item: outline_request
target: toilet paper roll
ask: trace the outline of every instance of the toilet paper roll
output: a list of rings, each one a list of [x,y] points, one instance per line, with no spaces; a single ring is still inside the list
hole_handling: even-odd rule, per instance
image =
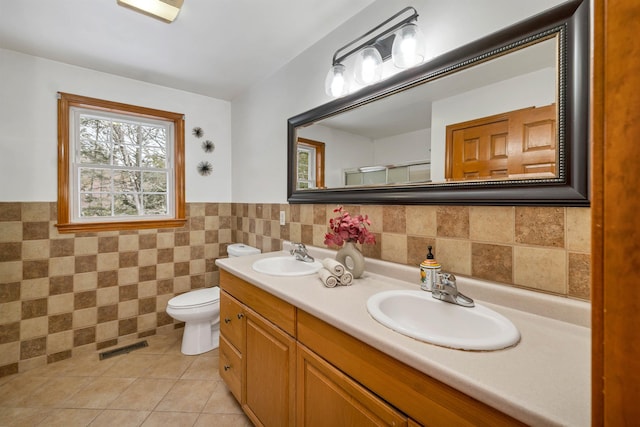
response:
[[[347,286],[351,285],[352,284],[354,279],[352,273],[348,271],[345,271],[342,276],[339,277],[340,284]]]
[[[342,276],[346,270],[345,266],[343,265],[339,262],[334,259],[330,258],[325,258],[322,262],[323,266],[330,272],[334,275],[338,277]]]
[[[337,277],[333,275],[332,275],[330,271],[324,268],[321,268],[318,272],[319,277],[320,279],[326,287],[332,288],[336,286],[339,282]]]

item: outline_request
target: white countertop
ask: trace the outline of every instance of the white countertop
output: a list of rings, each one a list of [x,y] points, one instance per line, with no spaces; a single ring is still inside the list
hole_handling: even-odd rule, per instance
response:
[[[273,252],[246,257],[217,259],[216,265],[239,277],[344,331],[377,349],[432,377],[461,391],[527,424],[537,426],[590,426],[591,372],[590,363],[591,353],[590,304],[568,299],[457,276],[458,287],[466,295],[509,318],[521,332],[521,341],[514,347],[502,350],[486,352],[473,352],[450,349],[418,341],[395,332],[374,320],[366,310],[366,301],[374,293],[392,289],[419,289],[419,272],[417,268],[376,260],[366,259],[365,274],[351,286],[325,287],[316,274],[296,277],[272,276],[256,272],[250,267],[257,259],[282,255],[289,252]],[[335,251],[321,248],[308,247],[310,254],[320,260],[335,256]]]

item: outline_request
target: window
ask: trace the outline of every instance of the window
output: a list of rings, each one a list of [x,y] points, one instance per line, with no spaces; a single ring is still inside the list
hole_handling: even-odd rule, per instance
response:
[[[182,114],[174,113],[60,93],[58,104],[58,228],[60,232],[70,232],[171,227],[182,227],[185,222],[184,182],[184,122]]]
[[[324,165],[325,145],[324,143],[303,138],[298,138],[297,147],[297,189],[324,188]]]

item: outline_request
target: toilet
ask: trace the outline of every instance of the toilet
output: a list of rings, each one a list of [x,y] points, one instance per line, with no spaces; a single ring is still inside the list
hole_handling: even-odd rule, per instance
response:
[[[195,355],[204,353],[219,347],[219,341],[220,287],[212,287],[190,291],[172,298],[168,302],[166,311],[172,318],[185,323],[181,348],[181,352],[186,355]],[[251,255],[260,253],[260,249],[241,244],[231,244],[227,251],[230,257]]]

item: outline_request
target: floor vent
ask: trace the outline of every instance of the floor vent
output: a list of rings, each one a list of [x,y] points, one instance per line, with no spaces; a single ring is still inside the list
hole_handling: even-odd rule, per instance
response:
[[[99,359],[102,360],[123,354],[129,353],[129,352],[146,347],[148,347],[148,343],[146,340],[140,342],[129,345],[119,348],[103,352],[99,354]]]

